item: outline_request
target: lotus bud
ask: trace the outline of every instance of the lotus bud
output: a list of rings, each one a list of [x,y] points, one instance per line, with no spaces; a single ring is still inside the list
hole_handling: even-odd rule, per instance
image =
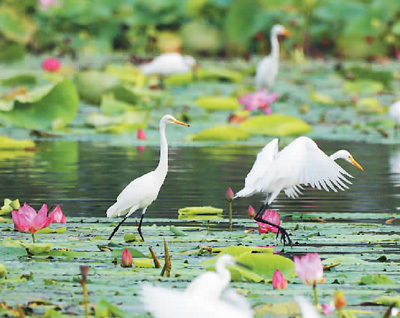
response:
[[[255,214],[256,214],[254,209],[250,204],[247,211],[247,214],[250,219],[254,219]]]
[[[58,71],[61,66],[61,62],[58,59],[54,58],[48,58],[44,60],[42,64],[42,69],[49,72],[54,72]]]
[[[123,267],[132,267],[132,263],[133,261],[132,256],[128,249],[125,249],[122,255],[120,264],[122,268]]]
[[[137,139],[140,140],[146,140],[147,138],[147,137],[143,129],[138,129],[137,134]]]
[[[275,273],[273,275],[272,284],[274,289],[286,289],[288,285],[288,283],[281,272],[280,272],[278,268]]]
[[[83,280],[87,280],[88,273],[90,266],[86,265],[81,265],[80,268],[81,275]]]
[[[339,290],[335,292],[334,297],[334,304],[336,309],[339,310],[347,304],[346,298],[344,296],[344,291],[340,290]]]
[[[228,202],[232,202],[234,197],[234,193],[232,189],[229,187],[226,193],[226,199]]]

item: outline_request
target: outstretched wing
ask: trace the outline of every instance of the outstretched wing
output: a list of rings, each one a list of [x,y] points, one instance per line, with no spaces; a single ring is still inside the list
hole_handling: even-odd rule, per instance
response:
[[[345,190],[351,182],[345,177],[353,177],[348,173],[331,158],[318,148],[317,144],[308,137],[299,137],[280,152],[277,158],[278,167],[275,167],[279,174],[279,177],[288,181],[283,188],[292,194],[297,189],[291,188],[300,185],[309,185],[320,190],[330,191]]]
[[[259,186],[265,173],[277,155],[278,151],[278,139],[275,138],[270,142],[259,152],[253,165],[245,180],[245,185],[243,189],[236,193],[235,197],[246,197],[256,193]]]

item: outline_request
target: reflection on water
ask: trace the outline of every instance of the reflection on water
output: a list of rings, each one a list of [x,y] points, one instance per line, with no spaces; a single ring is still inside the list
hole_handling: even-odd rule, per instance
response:
[[[112,204],[120,191],[133,179],[155,168],[158,162],[158,148],[150,147],[118,147],[102,144],[57,141],[39,143],[40,151],[23,153],[0,152],[0,183],[2,198],[19,198],[21,202],[26,202],[38,209],[43,203],[60,204],[67,215],[74,216],[83,216],[104,217],[107,207]],[[169,173],[157,199],[149,208],[146,216],[178,218],[177,210],[183,207],[209,205],[226,209],[225,192],[229,186],[236,192],[242,188],[244,179],[262,147],[243,146],[194,148],[190,147],[170,147]],[[360,164],[365,168],[363,172],[343,161],[338,163],[356,178],[348,191],[335,193],[308,189],[299,199],[292,200],[281,194],[273,203],[273,208],[283,212],[317,213],[322,212],[351,212],[374,213],[382,211],[393,212],[400,206],[399,185],[400,187],[400,146],[394,149],[384,145],[371,145],[337,142],[319,142],[320,147],[329,155],[340,148],[348,149]],[[246,217],[247,208],[251,203],[257,210],[264,198],[260,195],[250,198],[240,199],[234,202],[235,217]]]

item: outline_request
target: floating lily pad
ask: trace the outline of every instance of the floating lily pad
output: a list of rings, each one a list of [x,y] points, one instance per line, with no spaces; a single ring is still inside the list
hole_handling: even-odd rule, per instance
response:
[[[130,248],[127,248],[131,254],[133,258],[146,258],[146,254],[145,256],[143,253],[136,249],[132,248],[128,247]],[[120,249],[114,249],[112,252],[112,257],[119,259],[121,258],[123,253],[125,249],[126,248],[122,248]]]
[[[260,115],[249,119],[241,123],[239,127],[247,132],[252,135],[265,135],[282,137],[285,136],[298,135],[305,134],[311,131],[312,127],[304,121],[298,118],[290,116],[278,114],[274,114],[270,115]]]
[[[9,111],[0,111],[0,117],[17,127],[43,130],[62,127],[69,123],[76,115],[78,108],[79,98],[74,84],[67,78],[53,86],[47,87],[42,90],[32,92],[29,101],[19,101],[17,98],[14,102],[13,109]]]
[[[134,266],[140,268],[153,268],[155,267],[153,259],[145,258],[134,258],[133,261]]]
[[[36,25],[34,21],[29,18],[28,15],[19,13],[11,7],[8,7],[3,5],[0,9],[0,32],[7,38],[13,41],[20,43],[25,44],[29,42],[36,29]]]
[[[31,140],[27,139],[22,140],[18,140],[2,136],[0,136],[0,149],[15,150],[13,149],[17,150],[35,147],[35,143]]]
[[[310,99],[318,103],[322,104],[333,105],[335,101],[334,102],[333,98],[327,95],[321,93],[315,92],[310,93]]]
[[[389,306],[400,307],[400,296],[380,296],[374,300],[375,303],[380,305]]]
[[[127,316],[127,313],[120,309],[116,306],[107,301],[105,298],[101,298],[99,302],[95,305],[94,310],[95,317],[105,318],[109,317],[113,317],[122,318]]]
[[[384,108],[379,101],[379,100],[373,97],[369,97],[365,98],[362,98],[358,100],[357,99],[356,108],[359,113],[382,113],[386,110]]]
[[[5,278],[3,277],[7,276],[7,269],[5,265],[0,263],[0,278]]]
[[[385,284],[393,284],[393,283],[389,278],[387,275],[381,275],[374,273],[376,274],[373,274],[361,277],[360,282],[361,285],[366,285]]]
[[[170,226],[170,231],[177,236],[187,236],[187,233],[183,232],[182,230],[178,228],[173,225]]]
[[[344,85],[344,88],[346,92],[359,94],[363,92],[363,93],[367,93],[374,94],[380,92],[384,89],[384,85],[382,83],[371,80],[358,80],[356,81],[346,81]]]
[[[199,207],[187,207],[179,209],[178,212],[179,215],[198,215],[196,214],[205,215],[217,215],[222,213],[223,211],[223,209],[211,207],[212,206],[203,206]]]
[[[36,233],[41,234],[46,234],[63,233],[65,232],[67,228],[65,227],[58,228],[54,229],[52,229],[48,227],[37,231]]]
[[[230,246],[228,247],[217,247],[212,249],[213,253],[229,254],[235,257],[249,252],[252,253],[265,253],[270,254],[274,253],[272,248],[268,248],[255,246]]]
[[[25,247],[30,254],[35,255],[45,254],[50,252],[51,248],[51,244],[47,243],[33,243],[29,244],[24,244]]]
[[[207,96],[206,96],[204,97],[198,98],[195,102],[201,107],[208,111],[229,110],[233,110],[231,111],[237,110],[240,106],[240,105],[236,98],[230,97]]]
[[[136,242],[143,241],[140,238],[136,237],[136,235],[132,233],[125,233],[124,236],[124,241],[127,243]]]
[[[1,83],[6,86],[10,86],[23,85],[25,86],[34,85],[37,83],[37,79],[36,76],[29,74],[21,74],[19,75],[13,76],[2,80]]]
[[[0,210],[0,215],[10,214],[12,210],[18,210],[20,206],[19,200],[17,199],[13,201],[7,198],[5,199],[4,200],[4,204]]]
[[[213,140],[224,140],[228,141],[243,140],[247,140],[249,137],[248,133],[243,129],[227,125],[222,125],[224,126],[219,126],[203,130],[191,138],[196,141]]]

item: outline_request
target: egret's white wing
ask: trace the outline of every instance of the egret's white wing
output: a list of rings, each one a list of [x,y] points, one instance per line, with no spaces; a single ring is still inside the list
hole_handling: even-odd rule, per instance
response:
[[[256,78],[255,76],[256,81],[257,89],[260,89],[264,87],[269,87],[273,85],[274,83],[275,78],[278,72],[278,64],[279,62],[270,55],[261,60],[258,65],[256,71]]]
[[[178,53],[172,52],[170,53],[166,53],[162,54],[149,63],[141,65],[140,67],[143,73],[147,75],[155,74],[168,75],[174,73],[178,73],[189,72],[190,68],[185,61],[183,57]]]
[[[141,291],[142,301],[146,310],[152,313],[155,318],[184,318],[188,317],[193,318],[250,318],[252,316],[239,310],[225,302],[217,299],[213,300],[203,301],[181,291],[148,285],[143,285]]]
[[[264,147],[257,155],[256,160],[247,176],[246,176],[244,188],[237,193],[236,193],[235,197],[246,197],[252,195],[257,192],[257,189],[262,181],[263,176],[277,155],[278,153],[278,139],[275,138]]]
[[[222,293],[228,286],[222,282],[220,276],[214,272],[210,272],[206,272],[195,278],[187,287],[185,291],[185,294],[193,296],[200,298],[204,300],[213,299],[220,299]]]

